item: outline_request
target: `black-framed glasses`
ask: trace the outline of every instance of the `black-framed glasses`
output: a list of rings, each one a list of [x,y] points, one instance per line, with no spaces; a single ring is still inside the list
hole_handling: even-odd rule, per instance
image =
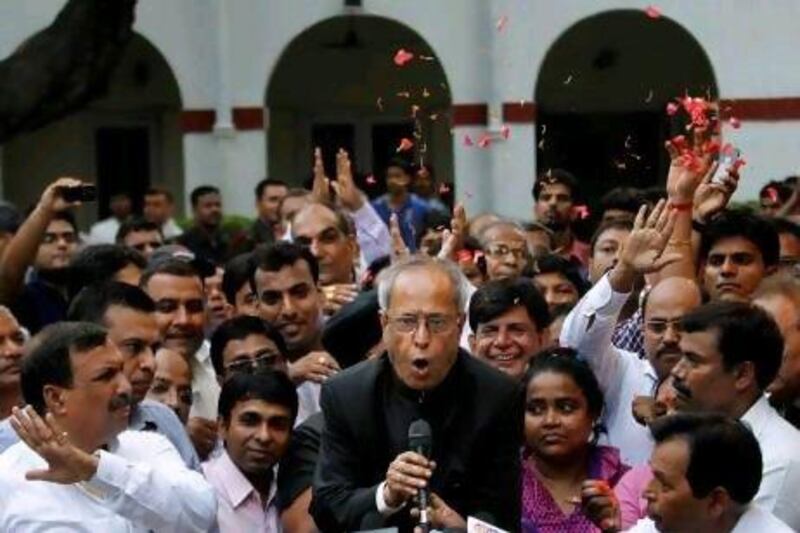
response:
[[[239,359],[233,361],[224,367],[227,373],[256,373],[261,370],[275,367],[280,362],[281,356],[280,354],[271,349],[265,349],[255,353],[252,357],[248,356],[243,356]]]
[[[394,316],[387,315],[389,322],[396,331],[406,334],[416,332],[423,320],[429,333],[437,334],[449,331],[455,323],[455,317],[447,315],[437,314],[424,315],[422,314],[403,314]]]

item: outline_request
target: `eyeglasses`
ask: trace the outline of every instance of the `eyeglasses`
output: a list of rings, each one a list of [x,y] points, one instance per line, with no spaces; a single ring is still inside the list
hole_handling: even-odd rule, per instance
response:
[[[254,374],[261,370],[275,367],[280,359],[280,355],[270,349],[265,349],[254,354],[252,357],[246,356],[232,362],[225,366],[226,373],[241,373]]]
[[[661,319],[656,319],[648,320],[645,324],[648,330],[652,333],[658,335],[664,334],[669,326],[673,327],[677,331],[681,331],[680,322],[680,318],[676,318],[667,320]]]
[[[446,315],[435,314],[427,315],[421,315],[406,314],[397,316],[387,315],[389,322],[397,332],[406,334],[416,332],[423,320],[427,329],[430,333],[435,334],[445,333],[450,330],[455,323],[455,317]]]
[[[493,257],[502,258],[511,255],[516,259],[521,259],[528,256],[528,251],[526,247],[513,247],[503,244],[494,244],[488,246],[486,250],[486,254]]]

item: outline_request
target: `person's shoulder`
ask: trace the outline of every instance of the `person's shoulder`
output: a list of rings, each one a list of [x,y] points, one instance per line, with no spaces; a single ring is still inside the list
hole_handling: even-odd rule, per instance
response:
[[[794,530],[768,510],[756,504],[751,504],[747,510],[741,517],[733,531],[734,533],[743,532],[786,533],[794,531]]]
[[[768,405],[767,414],[768,419],[767,434],[763,436],[768,441],[769,447],[774,451],[786,454],[790,454],[795,462],[800,462],[800,431],[781,416],[779,412],[772,407]]]
[[[159,433],[152,431],[125,430],[117,436],[118,444],[117,453],[122,456],[127,456],[131,454],[145,456],[149,453],[158,453],[167,449],[174,450],[174,447],[166,437]]]
[[[386,362],[382,356],[381,358],[365,360],[360,362],[341,371],[322,386],[325,388],[334,388],[351,387],[354,385],[360,385],[369,386],[385,367]]]
[[[463,350],[459,350],[459,356],[463,365],[464,370],[475,384],[478,391],[476,391],[482,403],[485,399],[484,394],[489,393],[493,397],[501,397],[517,394],[521,389],[521,385],[499,370],[469,354]]]

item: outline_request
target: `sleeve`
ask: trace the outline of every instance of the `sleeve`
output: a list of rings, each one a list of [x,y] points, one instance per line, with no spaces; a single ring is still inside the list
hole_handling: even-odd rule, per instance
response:
[[[107,507],[142,528],[162,532],[206,532],[216,523],[216,499],[213,489],[199,473],[186,468],[177,452],[165,438],[159,435],[149,434],[149,438],[142,441],[142,445],[148,444],[148,451],[138,450],[140,454],[146,454],[150,458],[147,463],[130,461],[118,455],[100,450],[99,465],[94,477],[85,484],[88,491],[102,496],[101,500]]]
[[[200,460],[195,448],[191,441],[185,428],[175,413],[170,409],[165,407],[160,404],[156,404],[158,410],[159,422],[159,428],[175,448],[186,466],[192,470],[197,472],[201,472]]]
[[[366,264],[370,264],[377,259],[391,254],[391,240],[388,228],[369,201],[365,201],[361,208],[351,213],[356,227],[356,234],[358,242]]]
[[[494,414],[494,423],[487,428],[488,444],[484,449],[484,456],[468,509],[470,515],[487,516],[486,520],[508,531],[515,531],[519,529],[521,510],[521,492],[520,451],[523,439],[523,387],[515,387],[511,393],[498,403],[498,409]]]
[[[781,480],[777,483],[778,487],[774,489],[772,505],[767,502],[760,502],[760,497],[766,488],[774,488],[776,484],[764,483],[769,475],[773,480],[778,476],[771,475],[769,466],[765,465],[765,479],[762,483],[761,490],[754,500],[769,510],[779,519],[796,531],[800,531],[800,507],[797,503],[797,496],[800,491],[800,462],[791,459],[786,466]]]
[[[602,388],[608,407],[614,406],[618,398],[629,361],[612,343],[611,339],[615,328],[618,316],[629,295],[625,293],[615,293],[605,275],[584,296],[565,319],[560,338],[560,345],[575,349],[593,370]]]
[[[641,503],[642,499],[641,495],[647,483],[651,478],[649,467],[644,465],[640,465],[627,472],[620,480],[618,484],[614,487],[615,494],[619,502],[621,514],[621,521],[623,530],[631,527],[638,521],[646,516],[642,508]]]
[[[379,516],[375,493],[379,484],[366,487],[361,486],[357,474],[360,468],[361,459],[358,454],[354,435],[350,432],[343,414],[345,411],[337,400],[334,388],[327,384],[322,387],[321,405],[324,416],[324,426],[321,442],[320,456],[315,472],[311,513],[316,523],[322,531],[352,531],[359,530],[367,517]]]

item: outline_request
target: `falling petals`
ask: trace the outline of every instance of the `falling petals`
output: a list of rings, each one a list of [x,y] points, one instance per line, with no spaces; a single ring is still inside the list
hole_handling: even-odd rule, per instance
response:
[[[395,54],[393,59],[396,66],[401,67],[405,65],[409,62],[414,58],[414,54],[405,50],[401,48]]]
[[[508,139],[510,135],[510,130],[509,126],[505,125],[503,125],[500,130],[501,135],[503,139]]]
[[[396,152],[404,152],[409,150],[414,146],[414,142],[411,140],[407,138],[402,138],[396,150]]]
[[[731,127],[735,129],[739,129],[741,127],[741,123],[739,119],[735,117],[730,117],[728,121]]]
[[[508,16],[504,15],[497,20],[496,24],[496,28],[498,32],[502,32],[506,25],[508,21]]]
[[[411,106],[411,116],[414,118],[416,118],[416,116],[419,110],[420,110],[420,106],[414,104],[414,105]]]
[[[568,85],[572,82],[573,78],[572,74],[571,73],[564,81],[563,83],[564,85]]]
[[[777,191],[774,187],[770,187],[766,189],[766,193],[769,198],[772,202],[777,202],[778,200],[778,195]]]
[[[661,10],[657,6],[652,5],[645,7],[645,13],[647,17],[653,19],[659,19],[662,15]]]
[[[426,98],[430,97],[430,93],[427,88],[423,88],[422,96],[425,98]]]
[[[463,140],[463,145],[469,147],[471,147],[475,144],[470,136],[471,135],[465,134]]]
[[[590,211],[587,205],[581,204],[573,207],[573,210],[577,218],[582,220],[587,219],[590,215]]]
[[[487,148],[490,146],[491,142],[491,137],[487,134],[483,134],[479,139],[477,143],[478,147],[483,148]]]
[[[672,116],[676,114],[679,109],[679,107],[676,103],[672,102],[669,102],[666,107],[666,111],[667,115]]]
[[[439,194],[444,195],[450,192],[451,190],[449,186],[445,183],[441,183],[439,187]]]
[[[410,92],[406,91],[401,91],[396,93],[397,96],[403,98],[410,98],[411,95]]]
[[[376,180],[374,176],[375,175],[369,174],[371,175],[366,176],[365,180],[368,185],[372,186],[376,184]]]

